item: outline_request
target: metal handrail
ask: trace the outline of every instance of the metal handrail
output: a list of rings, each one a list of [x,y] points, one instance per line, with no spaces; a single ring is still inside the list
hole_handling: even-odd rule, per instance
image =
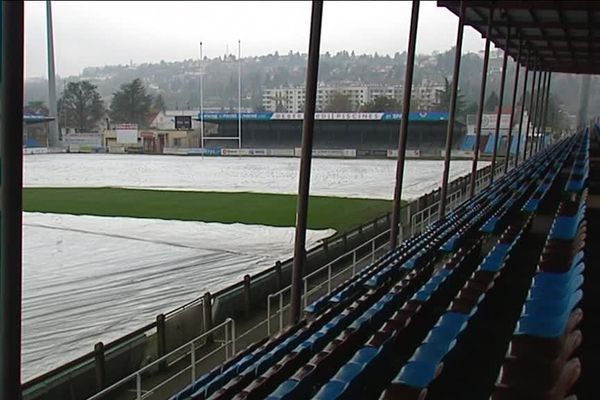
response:
[[[389,235],[390,229],[387,230],[364,242],[343,254],[302,278],[304,289],[303,297],[306,305],[306,298],[308,291],[308,279],[325,271],[328,270],[328,278],[326,282],[329,286],[328,293],[331,293],[331,280],[335,277],[332,277],[332,266],[339,261],[351,255],[353,255],[354,262],[352,268],[355,268],[356,259],[356,255],[359,249],[364,248],[365,245],[370,244],[371,246],[371,252],[361,258],[372,257],[372,261],[374,261],[375,252],[388,245],[388,243],[376,248],[375,242],[382,237]],[[279,324],[280,330],[282,327],[283,310],[287,307],[283,305],[283,298],[289,291],[291,294],[291,285],[289,285],[276,292],[272,293],[267,296],[267,328],[268,334],[271,334],[271,319],[278,314],[280,319]],[[273,315],[271,315],[271,302],[276,296],[279,300],[279,311]]]
[[[158,358],[152,362],[90,397],[86,400],[97,400],[134,379],[136,384],[136,399],[140,400],[157,388],[162,386],[191,367],[192,371],[192,383],[195,378],[196,373],[195,369],[197,363],[209,357],[224,347],[225,349],[226,360],[229,359],[228,345],[231,344],[231,357],[235,354],[236,341],[235,328],[235,321],[231,318],[227,318],[225,321],[170,352]],[[166,363],[168,359],[178,353],[177,362],[190,355],[190,366],[185,368],[174,375],[169,377],[145,393],[142,393],[141,380],[143,373],[153,368],[157,368],[162,363]],[[224,333],[225,339],[219,347],[206,355],[200,360],[195,360],[195,354],[197,349],[196,342],[209,336],[224,327]],[[227,328],[230,325],[231,333],[231,337],[229,340]],[[189,347],[189,350],[182,355],[179,353]]]

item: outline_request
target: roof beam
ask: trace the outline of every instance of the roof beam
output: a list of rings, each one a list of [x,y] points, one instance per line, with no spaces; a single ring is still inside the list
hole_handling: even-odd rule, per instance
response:
[[[545,38],[546,44],[547,42],[548,47],[551,47],[552,52],[555,58],[559,60],[559,57],[557,53],[555,48],[552,46],[552,42],[546,38]],[[539,24],[540,21],[534,11],[530,8],[528,11],[531,17],[536,24]],[[547,33],[545,29],[542,29],[542,35],[546,37]]]
[[[521,33],[521,37],[526,40],[531,40],[558,41],[566,41],[567,39],[564,35],[558,34],[546,34],[548,35],[541,34]],[[580,40],[588,42],[590,38],[600,39],[600,30],[597,31],[598,35],[593,35],[591,30],[588,35],[581,36],[579,35],[575,36],[571,35],[572,40]],[[490,35],[490,40],[498,39],[502,39],[503,35],[497,33]]]
[[[573,59],[575,58],[573,49],[571,43],[571,39],[568,26],[563,22],[565,22],[563,12],[559,9],[556,10],[558,17],[566,38],[567,38],[567,45],[568,49],[570,52]]]
[[[527,10],[535,9],[544,10],[554,10],[557,6],[556,1],[544,1],[540,0],[532,1],[519,1],[503,0],[491,1],[469,0],[467,5],[470,7],[490,7],[491,2],[496,9],[504,9]],[[561,8],[567,10],[578,10],[589,7],[590,3],[594,3],[594,1],[582,1],[570,0],[561,4]],[[437,3],[455,3],[450,1],[440,1]]]

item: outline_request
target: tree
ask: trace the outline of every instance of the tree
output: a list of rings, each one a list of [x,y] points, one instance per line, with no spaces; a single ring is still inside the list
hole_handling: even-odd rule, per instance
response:
[[[165,111],[166,109],[165,102],[163,97],[162,94],[159,93],[155,98],[154,100],[153,109],[157,111]]]
[[[477,102],[473,102],[475,101],[471,102],[465,107],[465,114],[469,115],[470,114],[476,114],[478,110],[478,106]]]
[[[361,112],[377,112],[396,111],[400,111],[400,103],[394,99],[387,96],[378,96],[370,102],[364,104],[361,108]]]
[[[95,85],[88,81],[80,81],[78,82],[69,82],[66,86],[57,104],[58,112],[58,121],[66,127],[73,128],[78,132],[90,132],[95,130],[98,122],[105,114],[105,108],[101,97]]]
[[[336,91],[331,97],[324,111],[331,112],[350,112],[355,110],[349,96]]]
[[[499,105],[499,98],[495,91],[492,91],[492,92],[487,98],[484,103],[484,112],[492,112],[496,111],[496,110]]]
[[[444,76],[444,88],[438,91],[438,96],[439,100],[434,106],[433,111],[442,111],[449,112],[450,107],[451,93],[451,82]],[[461,93],[459,88],[456,99],[456,118],[463,121],[466,115],[464,111],[466,110],[464,97]]]
[[[24,114],[30,114],[48,116],[49,114],[49,110],[43,101],[30,101],[25,105],[23,110]]]
[[[141,127],[146,126],[146,117],[150,110],[152,102],[152,96],[147,94],[141,79],[137,78],[130,83],[121,85],[120,90],[114,93],[110,105],[110,113],[113,121],[121,123],[136,123]]]

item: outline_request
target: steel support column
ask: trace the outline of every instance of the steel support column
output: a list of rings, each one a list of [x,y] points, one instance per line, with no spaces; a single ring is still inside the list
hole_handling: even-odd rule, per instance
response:
[[[546,86],[547,72],[544,70],[542,79],[541,86],[538,98],[538,103],[536,106],[536,136],[535,149],[534,147],[535,152],[539,151],[539,147],[541,130],[541,122],[544,100],[546,90]]]
[[[301,309],[302,280],[306,254],[306,247],[305,249],[310,180],[316,100],[321,31],[323,0],[314,0],[312,4],[311,23],[307,67],[306,92],[302,133],[302,140],[299,183],[297,205],[293,264],[292,275],[291,300],[291,324],[297,323],[300,319]]]
[[[508,51],[504,51],[502,68],[500,86],[499,102],[498,106],[496,122],[495,129],[493,149],[491,166],[490,177],[490,185],[493,183],[495,175],[495,169],[497,154],[497,149],[499,140],[500,132],[500,126],[502,110],[503,98],[504,94],[506,73],[508,56]],[[510,37],[510,28],[507,28],[506,40],[507,48],[509,43]]]
[[[552,73],[548,71],[548,81],[546,87],[546,91],[545,102],[542,120],[542,129],[546,126],[547,116],[549,104],[551,79]],[[542,145],[544,144],[543,142]]]
[[[405,156],[410,108],[410,103],[412,87],[416,41],[418,24],[419,8],[419,0],[413,0],[412,4],[411,21],[409,36],[403,93],[402,114],[399,136],[398,151],[396,171],[396,177],[392,215],[390,230],[390,247],[395,249],[398,239],[402,192],[403,178],[405,163]]]
[[[529,156],[531,157],[533,156],[535,147],[537,143],[537,139],[536,130],[538,126],[539,112],[539,108],[541,97],[540,98],[541,93],[542,81],[545,77],[545,72],[540,71],[539,73],[536,92],[535,98],[535,102],[533,115],[532,138],[532,142],[530,148],[530,152]]]
[[[525,106],[526,100],[527,84],[529,72],[529,62],[525,66],[525,70],[523,88],[522,94],[520,115],[517,141],[515,163],[515,168],[518,166],[520,154],[520,149],[522,133],[524,118]],[[524,149],[526,149],[527,137],[525,135]],[[530,54],[530,52],[527,53]]]
[[[459,19],[456,44],[455,49],[455,54],[453,76],[451,92],[450,104],[445,150],[444,167],[443,174],[440,197],[439,213],[439,218],[443,218],[445,214],[447,192],[451,154],[454,126],[456,115],[456,100],[457,96],[461,57],[464,28],[465,0],[460,0],[460,6]]]
[[[546,71],[546,78],[544,82],[542,95],[542,99],[540,111],[539,125],[538,132],[539,137],[536,150],[538,151],[544,146],[542,146],[544,139],[544,114],[546,110],[546,106],[548,98],[547,99],[548,92],[548,88],[550,77],[550,71]]]
[[[23,71],[24,49],[24,1],[3,1],[0,8],[1,18],[1,30],[0,106],[0,263],[0,399],[21,400],[21,305],[22,283],[22,210],[23,134]]]
[[[477,177],[477,168],[481,138],[481,134],[482,116],[484,107],[487,78],[489,59],[490,41],[492,26],[494,11],[493,7],[489,13],[488,24],[486,34],[483,65],[482,69],[481,84],[479,100],[479,104],[476,122],[475,135],[475,143],[473,151],[473,156],[470,180],[469,195],[470,199],[474,196]]]
[[[514,122],[515,110],[517,98],[520,67],[521,45],[521,40],[519,40],[518,52],[515,67],[515,74],[513,88],[513,95],[512,99],[511,112],[509,122],[508,138],[507,143],[507,148],[505,156],[505,160],[504,173],[508,172],[509,165],[509,161],[511,156],[512,138],[513,126]],[[518,159],[518,151],[516,155]]]
[[[534,147],[534,152],[537,152],[539,147],[540,137],[541,112],[543,109],[543,104],[545,92],[547,73],[548,72],[544,71],[538,87],[538,93],[536,105],[536,111],[535,128],[534,133],[535,131],[535,139],[536,139]]]
[[[529,143],[529,130],[532,122],[533,104],[535,86],[537,75],[537,70],[534,69],[533,74],[531,89],[530,96],[530,101],[528,113],[527,123],[526,130],[525,143],[523,161],[527,160],[527,150],[528,152],[527,146]]]

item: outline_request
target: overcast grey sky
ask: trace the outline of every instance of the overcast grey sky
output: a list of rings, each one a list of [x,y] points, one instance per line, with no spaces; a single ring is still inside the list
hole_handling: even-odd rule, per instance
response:
[[[242,56],[262,55],[278,51],[285,54],[290,50],[307,53],[311,2],[305,1],[256,1],[238,2],[220,1],[168,2],[52,1],[54,27],[56,70],[59,76],[79,74],[84,67],[145,62],[174,61],[198,57],[200,40],[204,42],[204,56],[215,57],[224,54],[228,45],[230,53],[237,53],[237,40],[242,39]],[[392,54],[406,50],[410,18],[411,2],[326,1],[324,5],[321,52],[345,50],[366,53]],[[429,53],[434,50],[444,51],[455,45],[457,18],[444,8],[438,8],[435,1],[421,1],[417,53]],[[27,1],[25,6],[26,28],[26,77],[47,77],[46,54],[45,1]],[[482,37],[471,28],[466,28],[462,52],[482,50],[483,45]]]

